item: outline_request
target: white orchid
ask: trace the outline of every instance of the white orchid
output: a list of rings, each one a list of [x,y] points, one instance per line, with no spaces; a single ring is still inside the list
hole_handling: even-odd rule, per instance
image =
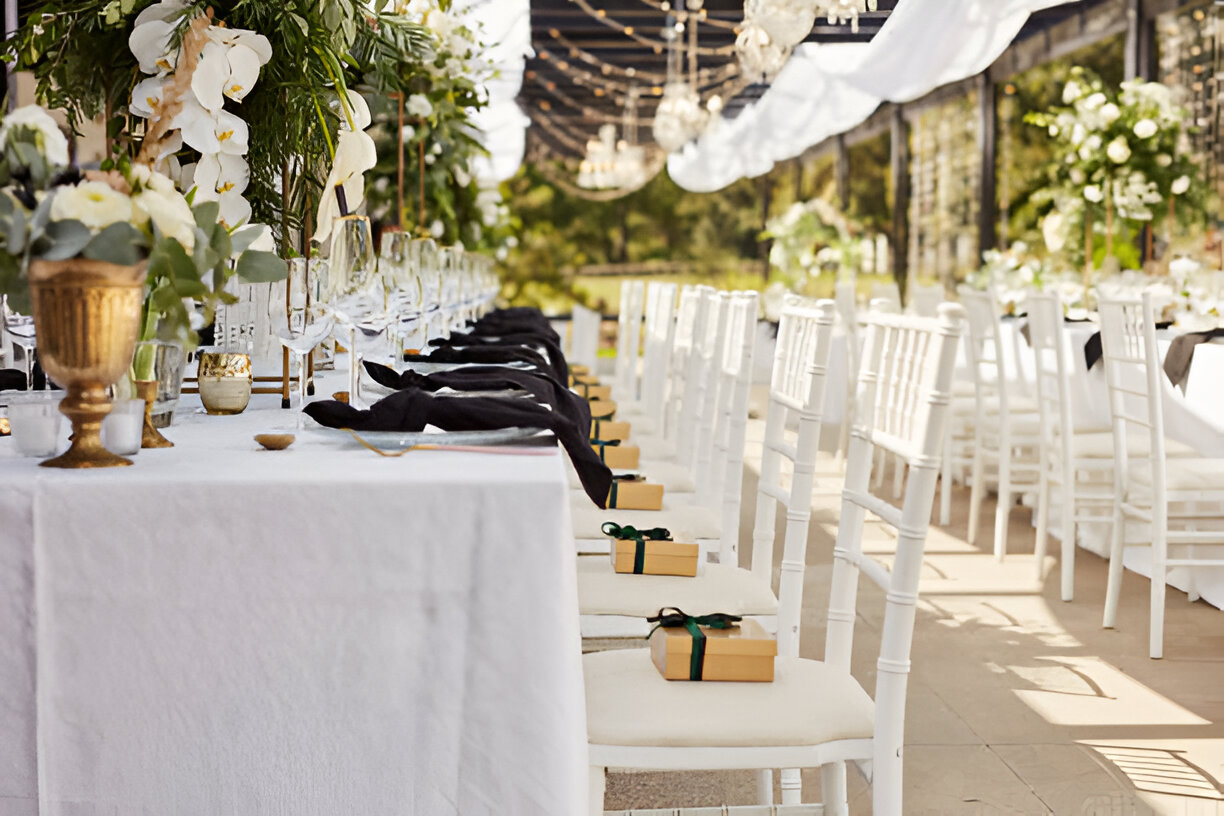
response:
[[[329,108],[340,120],[342,128],[361,131],[369,127],[372,122],[372,116],[364,97],[354,91],[346,90],[344,98],[348,104],[342,104],[339,95],[329,104]]]
[[[145,74],[161,75],[173,71],[177,64],[178,56],[178,49],[172,48],[171,43],[175,28],[172,23],[161,19],[151,19],[146,22],[136,25],[129,37],[129,48],[138,61],[140,69]]]
[[[13,128],[22,127],[32,130],[36,135],[36,141],[46,161],[53,166],[64,167],[69,164],[69,146],[66,138],[55,121],[47,112],[37,105],[28,105],[14,110],[3,117],[3,122],[0,126],[0,150],[7,141],[8,135]]]
[[[170,22],[182,14],[188,7],[186,0],[163,0],[150,6],[140,12],[134,22],[134,26],[138,27],[151,21]]]
[[[320,201],[316,221],[316,241],[325,242],[330,234],[334,220],[343,214],[334,191],[337,186],[342,187],[349,212],[354,212],[364,199],[364,173],[374,167],[378,161],[374,140],[364,131],[343,129],[339,131],[333,166],[324,188],[325,192]]]
[[[249,167],[245,159],[240,156],[222,153],[202,155],[195,168],[193,180],[203,200],[215,200],[222,194],[229,193],[242,194],[248,186],[250,176]]]
[[[191,209],[183,195],[172,187],[168,190],[160,190],[150,187],[133,195],[131,200],[134,215],[142,222],[151,221],[162,235],[174,238],[189,252],[194,248],[196,224]]]

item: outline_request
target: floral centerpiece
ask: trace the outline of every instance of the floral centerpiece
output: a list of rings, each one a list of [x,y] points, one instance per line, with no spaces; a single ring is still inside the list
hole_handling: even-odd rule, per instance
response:
[[[786,284],[796,290],[804,286],[812,269],[827,264],[838,269],[857,269],[860,264],[861,244],[853,238],[850,223],[832,204],[821,199],[813,199],[806,202],[797,202],[780,215],[769,220],[761,237],[773,241],[769,256],[770,263],[780,274]]]
[[[1197,169],[1183,147],[1185,112],[1173,103],[1170,90],[1159,83],[1136,80],[1122,83],[1116,92],[1084,68],[1074,68],[1063,90],[1062,105],[1025,117],[1030,124],[1046,128],[1055,148],[1049,169],[1050,183],[1041,196],[1053,206],[1042,228],[1048,244],[1076,252],[1080,243],[1067,237],[1083,233],[1085,273],[1099,265],[1096,256],[1117,257],[1125,264],[1139,266],[1139,251],[1116,239],[1133,237],[1142,226],[1162,224],[1172,231],[1178,199],[1194,206],[1202,197]],[[1104,236],[1104,247],[1096,247],[1094,237],[1100,231]],[[1151,256],[1150,242],[1142,255]]]

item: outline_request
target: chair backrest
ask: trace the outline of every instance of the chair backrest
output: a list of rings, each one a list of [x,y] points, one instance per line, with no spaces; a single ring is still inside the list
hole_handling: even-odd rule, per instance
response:
[[[925,285],[914,282],[909,285],[909,303],[910,311],[919,316],[933,318],[938,316],[938,306],[946,300],[944,287],[940,284]]]
[[[720,505],[722,537],[720,544],[720,562],[735,565],[737,561],[739,520],[742,501],[742,487],[746,431],[753,374],[760,296],[754,291],[731,293],[725,331],[722,339],[718,369],[718,394],[713,439],[714,456],[709,471],[713,477],[708,489],[712,502]]]
[[[919,581],[951,399],[951,387],[965,311],[958,304],[941,305],[938,319],[871,312],[865,319],[865,342],[836,543],[828,614],[825,662],[836,669],[850,672],[860,573],[867,576],[887,594],[880,650],[876,665],[874,772],[899,775],[904,734],[905,701]],[[901,507],[868,493],[875,449],[900,456],[909,467]],[[867,511],[897,531],[896,547],[890,568],[863,554],[862,541]],[[900,803],[876,800],[877,812],[901,813]],[[875,796],[893,797],[893,792],[883,793],[877,788]],[[885,369],[884,361],[897,361]]]
[[[900,312],[902,309],[902,305],[899,286],[896,281],[878,281],[872,284],[871,293],[871,300],[885,300],[890,304],[892,312]]]
[[[677,284],[653,282],[647,286],[645,318],[645,341],[643,354],[641,388],[641,401],[644,413],[662,427],[668,379],[676,330],[676,304]]]
[[[978,421],[982,422],[987,412],[986,405],[989,400],[997,400],[1001,427],[1006,427],[1009,414],[1006,363],[1002,348],[999,318],[993,293],[962,286],[958,291],[967,316],[968,331],[965,337],[966,358],[969,364],[975,387]]]
[[[613,383],[616,399],[634,403],[638,398],[638,369],[643,311],[645,300],[645,283],[640,280],[629,280],[622,283],[618,324],[618,333],[615,375]]]
[[[695,355],[697,359],[694,432],[688,434],[688,447],[681,451],[681,461],[691,465],[697,482],[698,497],[706,504],[713,506],[711,465],[713,458],[714,430],[718,412],[719,374],[722,361],[723,345],[730,313],[731,294],[711,289],[704,294],[708,305],[708,314],[703,334],[698,339]]]
[[[812,305],[791,297],[781,313],[771,379],[752,540],[751,569],[760,580],[772,583],[778,501],[787,508],[779,590],[780,605],[778,620],[779,654],[797,656],[805,557],[811,513],[814,473],[819,449],[826,384],[836,313],[834,302],[825,299]],[[794,443],[790,443],[787,430],[794,420],[798,427]],[[788,488],[784,481],[784,462],[789,462],[790,480]]]
[[[1033,352],[1036,390],[1041,428],[1042,462],[1056,462],[1064,471],[1064,480],[1072,478],[1074,427],[1072,423],[1070,373],[1072,369],[1064,329],[1063,306],[1058,293],[1033,290],[1027,294],[1029,341]]]
[[[702,364],[699,346],[701,339],[705,337],[715,290],[708,286],[697,286],[682,292],[680,309],[678,313],[673,356],[668,439],[675,442],[677,461],[690,466],[694,460],[694,443],[702,385],[701,380]]]
[[[574,304],[570,339],[569,362],[585,365],[594,373],[596,369],[602,319],[600,314],[579,304]]]
[[[1141,298],[1112,298],[1098,292],[1098,306],[1101,326],[1102,358],[1108,390],[1113,432],[1115,489],[1121,492],[1128,483],[1128,473],[1138,459],[1143,459],[1139,466],[1150,467],[1153,503],[1152,524],[1164,528],[1167,524],[1165,447],[1162,397],[1165,386],[1163,369],[1159,360],[1155,325],[1156,317],[1152,293],[1144,292]],[[1127,440],[1134,434],[1146,435],[1151,440],[1147,450],[1128,450]]]

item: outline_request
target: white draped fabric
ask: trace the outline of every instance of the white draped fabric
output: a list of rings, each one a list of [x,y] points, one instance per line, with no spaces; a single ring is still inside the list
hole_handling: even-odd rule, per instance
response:
[[[475,177],[485,186],[490,186],[510,178],[521,165],[525,150],[525,133],[530,121],[519,108],[515,100],[521,88],[526,58],[531,54],[530,0],[457,0],[454,7],[482,27],[482,40],[489,45],[484,56],[496,70],[496,76],[484,84],[489,95],[489,106],[477,114],[475,123],[480,131],[480,141],[491,155],[479,159],[475,168]]]
[[[1075,0],[904,0],[888,18],[877,35],[868,43],[826,45],[802,44],[761,99],[730,121],[719,122],[698,140],[669,157],[668,170],[677,185],[694,192],[712,192],[743,178],[767,173],[776,162],[794,158],[813,146],[866,120],[882,102],[910,102],[939,87],[981,73],[1005,51],[1033,12]]]
[[[388,460],[319,432],[303,435],[283,454],[258,450],[251,437],[291,418],[274,397],[256,396],[246,414],[203,418],[189,397],[169,435],[176,448],[141,451],[134,467],[105,472],[46,470],[15,454],[12,439],[0,439],[0,815],[5,816],[345,814],[576,814],[585,803],[587,762],[575,564],[566,480],[557,451],[522,456],[424,451]]]

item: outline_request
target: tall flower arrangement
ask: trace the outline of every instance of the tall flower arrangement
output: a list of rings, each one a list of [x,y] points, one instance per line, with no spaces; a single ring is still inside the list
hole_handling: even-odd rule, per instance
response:
[[[1115,235],[1129,235],[1145,224],[1170,224],[1177,210],[1176,201],[1185,202],[1181,210],[1195,210],[1201,195],[1196,168],[1185,148],[1185,112],[1174,104],[1169,89],[1157,82],[1124,81],[1116,92],[1085,68],[1074,68],[1064,88],[1061,106],[1025,116],[1028,123],[1047,129],[1054,149],[1049,171],[1050,183],[1043,196],[1055,205],[1043,228],[1049,245],[1073,247],[1080,243],[1066,238],[1085,227],[1089,243],[1094,232],[1104,231],[1106,254],[1113,254]]]
[[[826,261],[848,268],[858,268],[860,245],[853,240],[851,226],[843,214],[833,205],[822,199],[813,199],[806,202],[797,202],[780,215],[770,219],[761,237],[772,240],[769,257],[770,263],[792,288],[802,288],[811,270]]]

